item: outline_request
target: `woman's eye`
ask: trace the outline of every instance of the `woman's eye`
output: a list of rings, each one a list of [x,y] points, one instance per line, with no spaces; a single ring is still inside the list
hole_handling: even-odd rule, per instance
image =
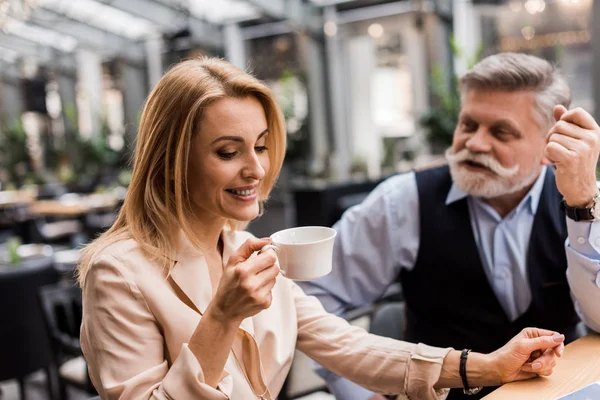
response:
[[[233,152],[219,152],[217,153],[220,158],[226,160],[231,159],[238,153],[235,151]]]
[[[255,146],[255,151],[258,153],[266,152],[265,151],[269,149],[265,146],[257,146],[256,148]]]

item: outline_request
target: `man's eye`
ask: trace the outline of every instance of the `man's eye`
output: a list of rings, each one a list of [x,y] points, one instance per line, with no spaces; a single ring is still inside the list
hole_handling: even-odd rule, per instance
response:
[[[463,131],[470,132],[476,130],[476,124],[472,122],[466,121],[461,123],[461,128]]]

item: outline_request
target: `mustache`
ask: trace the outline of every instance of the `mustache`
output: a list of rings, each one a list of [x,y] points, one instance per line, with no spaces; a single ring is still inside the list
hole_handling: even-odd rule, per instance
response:
[[[475,153],[466,148],[454,153],[453,148],[448,148],[445,153],[445,156],[449,163],[456,165],[462,162],[469,161],[477,163],[482,165],[489,169],[497,175],[504,178],[509,178],[517,174],[519,167],[518,165],[508,168],[501,165],[498,161],[488,154],[482,153]]]

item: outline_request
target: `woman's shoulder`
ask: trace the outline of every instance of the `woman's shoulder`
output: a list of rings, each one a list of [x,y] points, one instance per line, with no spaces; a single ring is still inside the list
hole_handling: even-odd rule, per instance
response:
[[[157,260],[152,260],[143,250],[141,245],[135,240],[131,238],[124,238],[115,241],[98,250],[91,259],[90,272],[102,270],[109,270],[123,277],[133,278],[140,273],[148,274],[154,271],[158,274],[162,274],[162,269]]]
[[[137,241],[131,238],[124,238],[115,241],[105,246],[96,253],[94,257],[94,261],[102,259],[113,258],[121,262],[126,261],[131,258],[135,258],[141,255],[142,251],[141,247]]]

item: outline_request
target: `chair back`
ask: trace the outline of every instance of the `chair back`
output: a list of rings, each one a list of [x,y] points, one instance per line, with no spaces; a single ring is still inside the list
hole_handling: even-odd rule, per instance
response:
[[[382,304],[373,314],[369,331],[374,334],[399,340],[402,340],[404,336],[405,324],[405,306],[404,302],[391,302]]]
[[[16,378],[21,378],[35,371],[50,366],[53,360],[53,355],[38,295],[40,287],[57,282],[58,275],[53,266],[52,257],[43,257],[30,260],[17,266],[0,266],[0,320],[2,325],[0,329],[0,381]]]
[[[61,283],[59,284],[47,285],[40,289],[40,298],[42,306],[45,323],[51,339],[55,353],[55,357],[60,364],[65,358],[81,355],[81,351],[79,339],[80,329],[82,318],[82,296],[81,289],[77,286]]]

